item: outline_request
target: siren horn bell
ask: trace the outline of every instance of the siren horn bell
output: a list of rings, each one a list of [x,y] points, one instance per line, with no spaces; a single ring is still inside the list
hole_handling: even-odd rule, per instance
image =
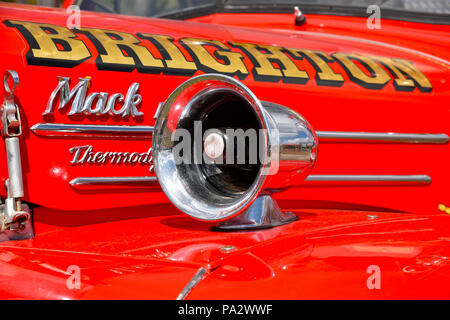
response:
[[[266,228],[296,220],[296,215],[282,212],[271,196],[272,192],[282,191],[305,179],[315,164],[318,144],[317,137],[305,119],[295,112],[285,107],[270,103],[261,103],[255,95],[242,83],[230,77],[218,74],[206,74],[191,78],[175,89],[160,109],[153,133],[153,154],[155,171],[162,189],[175,206],[183,212],[197,219],[209,221],[222,221],[215,227],[222,230],[234,230]]]

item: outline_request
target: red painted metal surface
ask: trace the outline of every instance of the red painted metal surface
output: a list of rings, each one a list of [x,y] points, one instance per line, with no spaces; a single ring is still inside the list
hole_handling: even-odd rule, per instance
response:
[[[123,220],[99,222],[108,211],[83,213],[75,212],[63,212],[40,208],[35,209],[36,231],[38,236],[33,240],[4,243],[0,245],[1,280],[1,298],[100,299],[174,299],[201,266],[208,270],[202,281],[188,294],[187,299],[329,299],[360,299],[449,298],[450,247],[448,233],[450,226],[450,216],[443,214],[422,215],[372,212],[379,219],[368,219],[365,211],[293,209],[300,219],[294,223],[265,231],[228,233],[210,232],[210,224],[196,221],[186,216],[180,216],[170,204],[162,206],[134,207],[112,212]],[[66,271],[71,264],[81,267],[81,290],[67,290],[66,283],[69,276]],[[369,290],[367,286],[367,268],[372,265],[380,266],[381,273],[381,290]],[[301,202],[281,202],[282,207],[299,208]],[[219,248],[230,244],[237,249],[225,252]],[[149,217],[150,210],[154,212],[153,217]]]
[[[368,187],[304,186],[277,195],[282,209],[295,212],[301,219],[297,222],[265,231],[233,233],[216,233],[209,230],[210,225],[180,215],[161,192],[149,188],[79,189],[70,186],[69,181],[75,177],[104,176],[141,176],[150,174],[147,166],[71,166],[69,148],[91,144],[98,151],[147,151],[151,146],[151,139],[103,139],[46,137],[30,132],[28,128],[37,123],[50,122],[59,123],[153,125],[156,106],[189,77],[97,70],[95,63],[97,50],[85,35],[78,35],[94,56],[74,68],[34,66],[26,64],[27,43],[16,29],[4,26],[6,19],[65,25],[68,17],[64,10],[2,4],[0,8],[0,70],[17,70],[21,79],[16,100],[22,110],[24,132],[22,144],[26,200],[39,206],[34,208],[36,239],[0,243],[0,298],[72,299],[105,298],[175,298],[201,266],[209,271],[187,298],[449,298],[450,216],[438,211],[438,203],[450,205],[448,188],[450,151],[449,146],[345,143],[320,145],[317,165],[312,174],[427,174],[434,180],[430,186],[386,186]],[[391,82],[380,91],[365,89],[351,81],[339,65],[333,64],[331,68],[344,76],[345,82],[340,88],[319,86],[314,82],[315,70],[304,61],[297,62],[311,77],[305,85],[254,81],[251,74],[243,82],[262,100],[275,102],[296,110],[308,120],[315,130],[423,133],[449,133],[450,62],[450,27],[383,20],[381,30],[368,32],[363,18],[320,16],[309,15],[306,26],[295,27],[292,15],[270,14],[220,14],[194,19],[190,22],[161,20],[82,12],[82,26],[127,32],[169,35],[177,40],[186,37],[257,43],[323,51],[327,53],[340,52],[408,59],[425,74],[434,87],[431,93],[395,91]],[[73,84],[81,77],[92,76],[92,92],[125,93],[131,83],[139,81],[143,102],[139,109],[146,115],[138,120],[98,117],[73,119],[57,111],[51,120],[42,116],[49,97],[57,84],[57,76],[70,76]],[[81,290],[68,290],[66,269],[71,265],[81,266],[82,286]],[[366,268],[377,264],[381,269],[381,290],[368,290]],[[7,177],[4,152],[0,151],[0,180]],[[224,245],[234,245],[238,250],[226,253],[219,249]],[[244,62],[249,70],[253,64],[245,55]],[[156,49],[147,44],[148,49],[158,57]],[[368,214],[379,215],[379,219],[367,219]]]

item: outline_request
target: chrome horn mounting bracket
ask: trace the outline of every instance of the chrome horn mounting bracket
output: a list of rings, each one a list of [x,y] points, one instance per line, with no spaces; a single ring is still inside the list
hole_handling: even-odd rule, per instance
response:
[[[291,212],[283,212],[279,207],[276,201],[272,197],[271,195],[260,195],[251,205],[251,206],[242,213],[228,220],[220,222],[216,225],[212,227],[212,231],[242,231],[249,230],[266,229],[290,223],[298,220],[297,216]]]

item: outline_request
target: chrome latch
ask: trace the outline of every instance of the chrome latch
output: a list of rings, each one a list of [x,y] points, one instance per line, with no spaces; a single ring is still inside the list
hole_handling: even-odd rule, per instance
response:
[[[1,122],[1,135],[4,140],[7,158],[8,174],[8,178],[5,183],[7,191],[7,197],[3,203],[0,203],[0,241],[22,239],[28,239],[34,236],[31,220],[31,213],[29,208],[26,204],[22,203],[21,199],[24,195],[19,137],[22,133],[20,114],[19,109],[14,100],[14,93],[19,83],[18,73],[14,71],[7,71],[4,75],[4,87],[6,95],[0,110]]]

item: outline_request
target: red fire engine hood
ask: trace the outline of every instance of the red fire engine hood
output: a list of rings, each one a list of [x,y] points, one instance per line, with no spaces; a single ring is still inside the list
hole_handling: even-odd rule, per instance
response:
[[[5,69],[17,71],[21,80],[15,98],[22,109],[24,164],[26,187],[26,200],[42,206],[66,210],[85,210],[145,204],[168,201],[159,191],[143,187],[110,190],[103,188],[84,188],[72,183],[82,177],[135,176],[152,176],[150,159],[151,137],[131,138],[119,135],[111,139],[78,135],[61,137],[35,128],[45,124],[141,125],[153,126],[156,108],[178,85],[191,76],[205,72],[218,72],[234,75],[241,80],[262,100],[274,102],[293,109],[305,117],[315,130],[326,131],[430,133],[448,133],[449,64],[449,40],[440,26],[387,22],[384,27],[393,32],[383,41],[378,32],[376,40],[364,35],[353,22],[347,35],[338,28],[338,17],[330,18],[330,28],[317,27],[320,17],[311,17],[311,31],[291,30],[274,22],[267,32],[252,26],[236,27],[225,21],[222,25],[152,19],[83,12],[81,18],[81,31],[66,29],[69,16],[62,10],[1,4],[0,38],[3,44],[1,58]],[[418,174],[431,176],[432,185],[409,188],[396,187],[346,189],[327,186],[308,187],[284,193],[280,197],[301,194],[302,199],[315,202],[332,201],[374,206],[407,211],[435,209],[448,196],[443,194],[449,177],[443,172],[450,150],[445,146],[428,145],[362,144],[323,144],[319,148],[319,159],[312,174]],[[88,92],[106,92],[108,99],[115,94],[126,95],[132,83],[138,83],[142,101],[135,110],[140,116],[122,114],[101,116],[78,114],[70,115],[70,103],[60,111],[57,107],[58,91],[51,107],[47,105],[58,84],[58,77],[67,77],[72,89],[82,77],[89,80]],[[135,154],[137,164],[121,161],[95,161],[96,153],[111,155],[115,152]],[[424,28],[427,39],[414,36]],[[275,15],[275,19],[286,19],[288,15]],[[269,60],[263,56],[271,51],[273,55]],[[6,166],[2,166],[2,176],[6,177]],[[115,41],[129,44],[121,47]],[[393,42],[397,33],[398,44]]]
[[[443,214],[419,215],[341,210],[293,210],[301,219],[297,222],[272,229],[254,232],[218,233],[209,231],[210,224],[195,221],[188,217],[178,215],[173,207],[167,205],[127,208],[108,212],[135,218],[98,224],[102,217],[76,212],[65,214],[66,219],[55,225],[55,217],[64,213],[40,208],[35,211],[37,237],[33,240],[7,242],[0,245],[1,288],[0,293],[3,298],[48,299],[175,299],[202,267],[206,272],[184,298],[191,299],[415,299],[448,299],[450,256],[448,237],[450,216]],[[80,288],[76,290],[66,285],[73,273],[67,271],[69,266],[79,267],[81,279]],[[279,203],[284,207],[297,208],[302,205],[295,201]],[[155,212],[160,216],[148,217],[147,210]],[[373,280],[377,269],[380,283]]]
[[[46,130],[30,130],[46,124],[153,126],[156,108],[179,85],[193,75],[205,72],[220,72],[218,62],[237,57],[235,75],[262,100],[274,102],[292,108],[306,118],[317,131],[449,133],[450,68],[448,27],[385,22],[390,34],[370,36],[351,23],[347,32],[339,28],[348,18],[311,17],[313,30],[291,30],[284,25],[261,30],[249,18],[245,27],[229,26],[231,22],[203,21],[211,24],[128,17],[82,12],[81,33],[73,33],[66,27],[69,16],[61,10],[2,4],[0,8],[0,60],[4,70],[17,70],[20,80],[15,102],[21,107],[23,132],[21,142],[26,201],[37,205],[33,212],[37,237],[33,240],[5,242],[0,245],[0,292],[2,297],[66,299],[77,298],[175,298],[202,267],[207,271],[187,298],[448,298],[449,245],[449,216],[437,210],[439,204],[450,206],[448,194],[448,169],[449,149],[447,145],[405,144],[321,143],[314,174],[420,174],[432,177],[432,184],[415,186],[306,185],[278,195],[281,208],[296,213],[300,220],[291,224],[257,232],[215,233],[208,228],[212,225],[180,215],[158,188],[143,186],[116,187],[82,186],[72,183],[75,179],[88,177],[153,176],[149,163],[117,164],[74,160],[77,150],[96,152],[148,153],[152,137],[65,135]],[[70,106],[60,110],[53,106],[52,113],[44,115],[51,95],[58,84],[58,77],[69,77],[71,88],[79,83],[79,78],[89,79],[89,92],[125,95],[133,83],[138,83],[142,102],[136,109],[144,115],[138,117],[69,115]],[[140,48],[116,50],[114,57],[109,57],[115,41],[123,40],[129,34],[163,64],[149,70],[131,56]],[[81,289],[72,290],[67,286],[69,265],[81,267]],[[381,290],[371,288],[370,275],[378,267],[381,271]],[[266,55],[269,51],[279,55],[263,67],[257,51]],[[4,152],[0,156],[0,177],[7,177]],[[400,59],[413,75],[397,74]],[[69,53],[66,43],[79,45],[78,57]],[[56,64],[52,45],[66,55]],[[65,41],[48,41],[51,34],[63,36]],[[309,52],[297,50],[319,51],[319,58]],[[326,21],[336,21],[327,31]],[[253,49],[255,44],[271,47]]]

